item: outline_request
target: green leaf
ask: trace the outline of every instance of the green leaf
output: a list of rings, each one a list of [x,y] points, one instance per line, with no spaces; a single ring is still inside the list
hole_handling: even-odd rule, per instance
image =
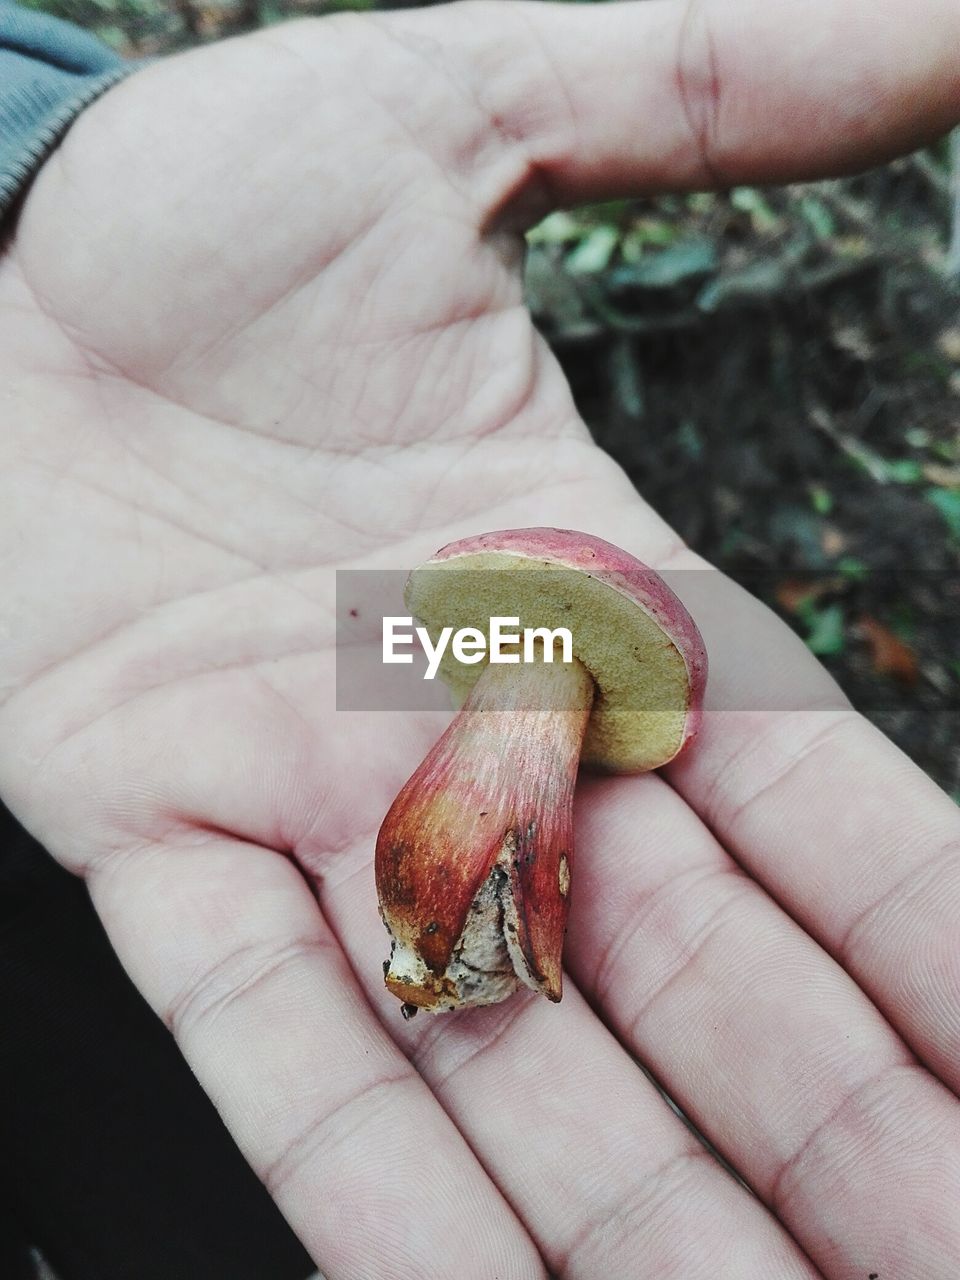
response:
[[[630,200],[623,198],[618,198],[586,206],[585,211],[592,222],[601,223],[612,223],[619,222],[628,212],[630,208]]]
[[[730,301],[765,298],[781,289],[787,278],[787,269],[781,261],[761,259],[750,263],[740,269],[726,272],[707,283],[696,299],[698,309],[711,314]]]
[[[954,364],[947,358],[939,355],[933,351],[914,350],[906,353],[900,357],[899,363],[905,373],[913,375],[931,374],[944,382],[948,381],[954,371]]]
[[[660,218],[645,218],[633,224],[623,237],[621,243],[621,254],[625,262],[634,263],[640,260],[649,246],[662,247],[672,245],[678,238],[681,229],[674,223]]]
[[[910,601],[899,599],[894,602],[889,614],[889,619],[891,629],[898,637],[911,644],[916,638],[916,613]]]
[[[843,651],[845,642],[843,610],[839,604],[832,604],[819,609],[812,601],[807,601],[799,611],[802,620],[808,628],[806,643],[811,652],[818,656],[827,656],[839,654]]]
[[[579,240],[585,235],[585,228],[570,214],[564,211],[556,211],[548,216],[528,231],[526,237],[528,244],[544,244],[555,245]]]
[[[904,459],[900,460],[891,460],[886,463],[887,476],[893,483],[910,484],[919,482],[923,477],[923,471],[920,463],[911,459]]]
[[[560,264],[555,262],[549,250],[543,247],[533,246],[528,250],[524,268],[524,292],[527,305],[532,314],[539,319],[546,319],[562,333],[582,332],[589,324],[584,303],[577,285]]]
[[[931,488],[926,490],[924,496],[940,513],[946,523],[951,535],[956,541],[960,542],[960,490],[951,490],[940,488]]]
[[[852,556],[846,556],[839,558],[836,564],[837,572],[854,581],[865,581],[869,576],[869,567],[859,558]]]
[[[818,514],[826,516],[833,510],[833,496],[827,488],[819,484],[811,484],[808,489],[812,508]]]
[[[800,212],[817,237],[823,240],[828,239],[835,233],[836,225],[833,215],[829,207],[818,197],[810,195],[802,198],[799,205]]]
[[[632,341],[622,337],[614,345],[610,354],[610,376],[619,406],[628,417],[639,420],[643,417],[645,401],[643,381],[638,358]]]
[[[703,439],[695,423],[689,419],[685,419],[680,425],[676,433],[676,440],[680,447],[692,460],[696,461],[701,458],[704,450],[704,444]]]
[[[125,47],[127,38],[125,33],[121,27],[113,25],[106,26],[98,26],[96,34],[106,44],[115,50],[121,50]]]
[[[616,269],[611,283],[621,286],[634,286],[647,289],[670,288],[686,280],[706,275],[716,268],[717,252],[712,240],[686,240],[654,253],[646,253],[633,263]]]
[[[698,214],[707,214],[713,211],[716,205],[717,197],[715,193],[711,192],[695,192],[690,194],[686,198],[686,203],[691,212]]]
[[[733,189],[729,196],[731,204],[739,211],[748,213],[756,231],[761,232],[775,230],[780,224],[780,220],[762,193],[753,187],[739,187]]]
[[[918,461],[911,459],[889,459],[885,458],[860,441],[850,437],[843,437],[842,446],[846,454],[876,481],[881,484],[891,483],[910,484],[919,482],[923,477],[922,465]]]
[[[606,225],[599,225],[591,230],[586,236],[568,256],[566,260],[567,271],[576,274],[588,274],[600,272],[606,268],[617,245],[618,233],[616,228]]]
[[[738,551],[744,540],[744,533],[742,529],[731,527],[723,534],[718,554],[718,559],[721,564],[728,558]]]

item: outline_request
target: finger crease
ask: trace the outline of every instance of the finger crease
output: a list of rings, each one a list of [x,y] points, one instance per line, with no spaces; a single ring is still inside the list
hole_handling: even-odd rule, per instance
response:
[[[630,1237],[648,1238],[652,1234],[650,1222],[667,1207],[675,1205],[678,1189],[689,1178],[699,1179],[702,1175],[704,1160],[717,1169],[717,1162],[707,1150],[698,1145],[676,1153],[645,1174],[640,1185],[635,1187],[611,1210],[594,1214],[584,1223],[560,1256],[554,1253],[549,1258],[551,1273],[561,1280],[568,1277],[597,1274],[597,1265],[602,1260],[588,1256],[598,1249],[611,1254],[615,1251],[602,1249],[601,1238],[616,1232],[618,1243],[615,1253],[626,1258],[631,1255],[626,1245]]]
[[[221,1014],[237,1000],[248,996],[292,963],[331,948],[329,939],[314,935],[294,940],[279,948],[270,950],[267,956],[251,966],[249,972],[235,980],[230,979],[231,973],[251,957],[263,956],[264,943],[251,943],[237,948],[215,964],[180,996],[164,1009],[161,1019],[179,1042],[187,1033],[204,1021]]]
[[[352,1093],[328,1112],[316,1116],[293,1138],[284,1146],[277,1157],[258,1172],[270,1196],[275,1198],[280,1195],[284,1187],[300,1174],[323,1146],[328,1137],[327,1130],[332,1121],[338,1121],[337,1142],[350,1142],[358,1127],[370,1120],[380,1104],[392,1104],[391,1094],[396,1087],[416,1081],[416,1077],[408,1070],[401,1074],[373,1079]],[[359,1107],[360,1114],[353,1126],[345,1122],[344,1115]]]
[[[960,853],[960,841],[951,841],[928,859],[911,869],[876,900],[857,914],[840,939],[835,950],[836,957],[845,968],[852,972],[855,951],[862,938],[869,934],[871,925],[887,906],[899,898],[921,894],[939,876],[942,866],[956,862]]]
[[[888,1075],[903,1071],[927,1073],[916,1061],[902,1059],[888,1063],[846,1092],[841,1100],[823,1119],[819,1121],[793,1154],[786,1158],[773,1177],[765,1200],[774,1212],[788,1221],[787,1208],[792,1195],[796,1193],[797,1187],[789,1188],[785,1185],[791,1177],[797,1176],[801,1166],[819,1142],[830,1130],[845,1111],[856,1106],[860,1098]],[[828,1185],[822,1167],[829,1158],[822,1154],[819,1160],[821,1167],[815,1179],[823,1185]]]
[[[731,831],[746,813],[771,792],[781,787],[809,757],[826,746],[831,746],[836,735],[842,732],[854,722],[849,712],[843,712],[814,733],[802,747],[790,751],[776,769],[773,776],[758,789],[744,799],[733,805],[725,813],[721,804],[714,804],[712,795],[703,811],[709,824],[714,831]],[[762,753],[764,749],[762,741],[757,747],[757,751]]]
[[[627,1046],[637,1043],[641,1024],[655,1004],[665,996],[676,983],[692,969],[709,943],[729,921],[732,912],[734,920],[744,903],[746,889],[738,889],[719,902],[696,931],[695,936],[684,944],[682,956],[672,969],[666,979],[658,983],[653,991],[644,998],[630,1019],[626,1033]],[[743,877],[743,885],[753,884]]]
[[[721,865],[697,866],[686,869],[632,902],[621,927],[601,951],[593,974],[592,988],[600,1004],[606,1004],[614,985],[618,961],[626,948],[644,930],[652,912],[671,894],[680,894],[685,901],[695,894],[697,887],[715,878],[734,878],[743,882],[744,874],[735,864],[725,858]]]
[[[500,1044],[523,1016],[532,1009],[537,1010],[539,1003],[538,996],[532,995],[527,999],[517,998],[503,1010],[499,1024],[493,1033],[471,1045],[464,1055],[444,1073],[429,1072],[430,1088],[435,1092],[443,1090],[455,1076]],[[414,1065],[420,1070],[420,1063],[438,1055],[448,1026],[444,1024],[439,1027],[428,1043],[418,1047],[413,1056]]]

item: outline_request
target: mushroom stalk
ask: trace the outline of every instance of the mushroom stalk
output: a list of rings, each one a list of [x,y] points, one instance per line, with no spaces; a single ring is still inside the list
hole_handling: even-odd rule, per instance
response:
[[[545,661],[542,652],[535,661],[487,665],[458,715],[396,797],[382,825],[376,848],[376,874],[381,913],[392,940],[390,960],[384,964],[386,985],[403,1003],[405,1017],[420,1009],[440,1010],[499,1002],[523,984],[559,1001],[561,992],[561,956],[569,899],[573,836],[572,803],[582,744],[594,697],[594,682],[581,662]]]

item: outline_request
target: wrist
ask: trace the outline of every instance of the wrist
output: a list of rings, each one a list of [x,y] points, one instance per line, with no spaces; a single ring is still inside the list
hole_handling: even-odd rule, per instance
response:
[[[0,226],[4,229],[22,193],[80,112],[88,105],[138,66],[117,56],[105,45],[69,23],[0,0]]]

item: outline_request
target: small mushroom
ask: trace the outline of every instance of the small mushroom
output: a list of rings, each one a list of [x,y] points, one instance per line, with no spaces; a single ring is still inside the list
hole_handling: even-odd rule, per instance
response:
[[[381,915],[393,939],[385,986],[403,1002],[403,1015],[499,1002],[523,985],[559,1002],[561,995],[561,955],[570,895],[573,846],[572,804],[579,762],[610,773],[640,773],[667,763],[689,744],[699,725],[708,663],[701,636],[689,613],[656,572],[606,541],[575,531],[535,528],[490,533],[453,542],[409,575],[405,596],[407,607],[425,625],[435,646],[443,628],[474,628],[487,636],[492,617],[518,618],[519,628],[545,628],[529,661],[467,663],[446,649],[438,671],[462,706],[460,712],[394,800],[378,833],[375,864]],[[572,634],[572,661],[564,662],[549,637],[559,627]]]

